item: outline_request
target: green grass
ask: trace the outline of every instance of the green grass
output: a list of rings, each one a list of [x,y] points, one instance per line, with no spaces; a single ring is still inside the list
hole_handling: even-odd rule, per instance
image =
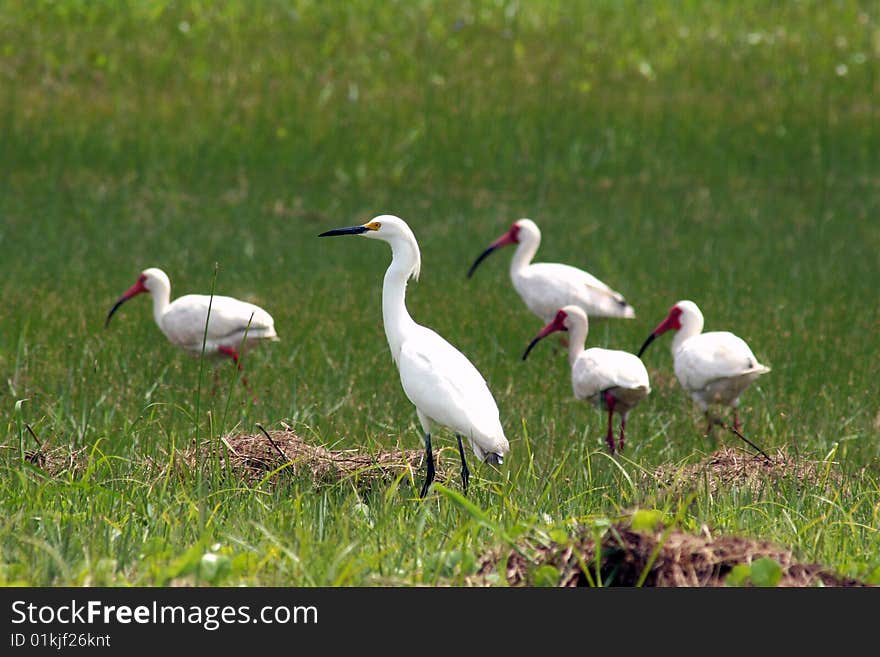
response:
[[[880,16],[874,3],[840,2],[365,2],[12,2],[0,6],[0,412],[7,449],[0,450],[0,582],[42,585],[199,583],[273,585],[461,583],[484,551],[532,529],[568,529],[570,521],[597,522],[637,507],[663,509],[683,527],[766,538],[793,548],[797,557],[865,578],[880,567],[880,414],[876,368],[880,271],[880,105]],[[587,344],[635,350],[673,302],[688,297],[701,305],[709,329],[729,329],[742,336],[774,371],[747,390],[741,408],[747,434],[766,449],[786,448],[804,459],[839,463],[842,481],[828,490],[787,480],[757,495],[735,487],[679,500],[641,473],[698,460],[714,446],[701,437],[702,422],[672,376],[668,336],[645,354],[655,391],[631,414],[626,456],[611,460],[602,445],[603,414],[572,398],[567,362],[549,343],[523,363],[518,358],[540,325],[516,296],[507,275],[509,251],[494,256],[468,281],[464,272],[483,247],[523,215],[533,218],[545,233],[538,259],[581,265],[625,294],[639,313],[635,321],[595,323]],[[422,504],[408,479],[362,494],[348,481],[322,488],[284,471],[255,489],[226,476],[214,460],[193,471],[165,465],[199,433],[201,439],[288,422],[311,441],[348,447],[421,446],[416,414],[402,392],[381,328],[380,290],[389,249],[363,240],[317,240],[320,231],[364,221],[385,212],[407,219],[422,245],[422,279],[408,288],[410,313],[457,345],[485,375],[500,407],[512,454],[499,472],[474,463],[470,505],[443,489]],[[252,406],[228,366],[218,394],[198,394],[200,362],[174,350],[155,327],[145,298],[130,302],[104,331],[103,318],[115,298],[148,266],[162,266],[172,279],[172,295],[210,291],[217,263],[216,293],[247,298],[273,313],[282,342],[255,350],[244,362],[261,403]],[[33,448],[25,423],[46,443],[86,449],[86,470],[51,478],[20,460],[20,447]],[[224,555],[219,569],[199,565],[208,551]],[[453,436],[442,432],[434,445],[452,448]]]

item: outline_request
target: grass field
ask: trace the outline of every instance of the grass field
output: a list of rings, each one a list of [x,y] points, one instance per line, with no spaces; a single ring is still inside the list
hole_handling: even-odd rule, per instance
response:
[[[0,4],[0,422],[0,583],[37,585],[208,584],[286,585],[462,584],[474,575],[480,555],[532,531],[563,538],[576,521],[599,528],[634,509],[657,509],[678,529],[769,539],[842,574],[880,583],[880,400],[876,367],[880,312],[880,10],[869,2],[432,2],[111,2],[11,0]],[[509,250],[492,256],[469,281],[464,273],[481,250],[519,217],[532,217],[544,231],[538,259],[583,267],[622,292],[637,310],[636,320],[595,322],[587,344],[635,351],[674,301],[689,298],[701,305],[708,330],[733,330],[773,369],[745,393],[741,410],[747,437],[827,473],[821,482],[799,482],[794,475],[753,487],[694,485],[692,494],[668,494],[652,472],[697,463],[720,445],[739,446],[733,436],[702,437],[703,421],[673,377],[669,335],[645,354],[654,392],[631,414],[625,455],[611,459],[602,442],[604,415],[572,397],[567,359],[547,340],[523,364],[519,355],[542,324],[522,305],[508,278]],[[422,445],[415,411],[404,395],[382,331],[380,293],[388,246],[354,239],[317,240],[318,232],[394,213],[408,221],[422,245],[422,277],[409,287],[409,311],[461,349],[484,374],[498,403],[512,452],[499,471],[476,463],[467,501],[454,477],[422,503],[414,494],[424,472],[364,491],[349,479],[323,486],[282,469],[255,485],[226,472],[220,455],[185,468],[179,458],[197,436],[221,449],[220,437],[288,423],[310,443],[367,450]],[[211,394],[212,368],[171,347],[153,323],[148,299],[131,301],[104,331],[103,319],[113,302],[149,265],[163,268],[172,280],[172,295],[215,291],[259,303],[274,315],[281,342],[256,349],[244,361],[260,403],[252,404],[227,363],[218,392]],[[81,467],[49,473],[22,459],[35,446],[28,425],[46,446],[82,450]],[[441,432],[434,446],[453,449],[454,436]]]

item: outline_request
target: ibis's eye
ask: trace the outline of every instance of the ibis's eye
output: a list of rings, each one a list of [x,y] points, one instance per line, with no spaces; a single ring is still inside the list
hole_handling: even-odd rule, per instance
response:
[[[377,221],[373,221],[369,223],[364,226],[369,230],[376,231],[380,229],[381,227],[381,223]]]

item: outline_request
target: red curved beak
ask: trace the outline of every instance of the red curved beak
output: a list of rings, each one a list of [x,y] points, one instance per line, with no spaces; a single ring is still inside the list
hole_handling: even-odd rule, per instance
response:
[[[677,317],[670,313],[662,322],[658,324],[653,333],[654,337],[661,335],[669,330],[677,329],[681,327]]]
[[[645,341],[638,352],[637,356],[640,357],[655,338],[669,330],[676,330],[681,328],[681,324],[679,320],[679,314],[676,314],[673,309],[664,320],[660,322],[654,330]]]
[[[546,325],[532,340],[529,344],[522,357],[522,360],[525,361],[533,347],[542,339],[554,332],[559,331],[565,331],[569,330],[564,326],[565,315],[561,310],[553,320]]]
[[[516,240],[513,229],[511,229],[492,243],[481,253],[471,266],[467,275],[469,279],[472,276],[479,264],[494,251],[507,245],[515,244]]]
[[[139,279],[138,281],[122,294],[112,307],[107,316],[105,322],[105,328],[109,325],[109,321],[113,315],[122,304],[131,298],[141,293],[145,293],[148,291],[144,285],[143,279]]]

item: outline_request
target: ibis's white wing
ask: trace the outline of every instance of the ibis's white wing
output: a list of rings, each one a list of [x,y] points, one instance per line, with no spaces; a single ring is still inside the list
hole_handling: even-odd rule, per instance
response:
[[[747,344],[740,337],[728,332],[710,332],[696,335],[684,341],[681,346],[674,354],[674,366],[677,378],[686,391],[701,390],[714,381],[738,376],[755,371],[767,371],[766,367],[760,364]]]
[[[222,344],[240,339],[247,328],[248,336],[271,337],[275,335],[273,318],[264,310],[258,306],[226,296],[214,296],[212,301],[209,295],[185,295],[172,302],[163,316],[161,328],[171,342],[184,348],[195,349],[200,348],[205,332],[205,324],[210,302],[210,319],[208,324],[207,339],[209,343]]]
[[[635,355],[625,351],[593,348],[583,351],[572,367],[572,382],[575,396],[581,399],[588,399],[605,390],[616,388],[642,391],[646,394],[650,393],[649,377],[643,362]]]
[[[531,311],[548,321],[555,315],[557,310],[569,304],[578,305],[591,317],[616,317],[627,318],[635,316],[634,310],[625,300],[623,296],[586,271],[567,265],[555,263],[535,263],[524,269],[513,281],[515,287]]]

